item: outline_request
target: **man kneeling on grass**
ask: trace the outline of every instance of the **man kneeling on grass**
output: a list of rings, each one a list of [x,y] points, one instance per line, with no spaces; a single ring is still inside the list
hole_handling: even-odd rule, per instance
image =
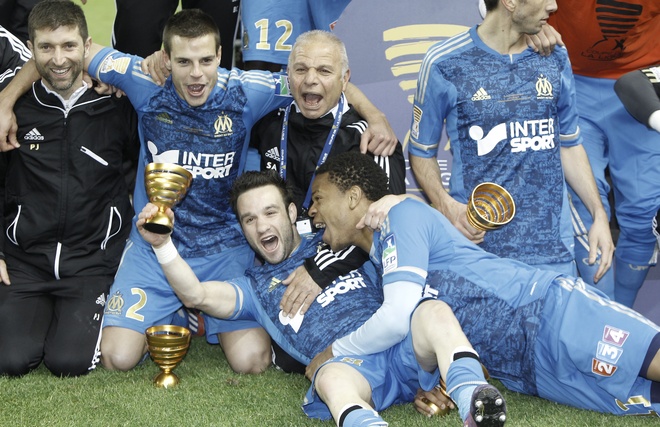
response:
[[[264,261],[264,265],[248,270],[245,276],[226,282],[212,281],[200,283],[192,270],[178,254],[169,236],[150,233],[142,225],[158,210],[154,205],[148,204],[139,215],[137,226],[144,239],[152,245],[161,266],[174,291],[186,306],[197,308],[217,318],[256,320],[284,350],[306,366],[314,356],[340,337],[349,334],[370,318],[381,305],[383,296],[376,271],[371,263],[338,278],[318,296],[306,313],[289,318],[282,315],[279,304],[286,287],[279,284],[307,258],[314,255],[322,244],[322,233],[300,237],[295,226],[297,211],[283,180],[272,172],[249,172],[238,178],[233,186],[231,202],[249,244]],[[504,400],[496,389],[486,383],[477,356],[455,321],[453,327],[442,330],[434,326],[447,320],[443,313],[452,313],[444,302],[432,300],[420,304],[411,319],[410,333],[404,340],[372,358],[362,366],[355,359],[345,358],[344,362],[356,361],[349,375],[361,380],[357,386],[337,389],[327,397],[331,413],[340,426],[387,425],[372,409],[381,410],[395,403],[412,402],[419,387],[429,390],[439,383],[440,374],[454,374],[456,388],[467,398],[456,398],[462,414],[481,412],[477,419],[494,419],[500,426],[506,418]],[[327,411],[321,413],[310,411],[310,415],[327,418],[331,415]],[[478,373],[472,373],[472,364],[478,367]],[[467,367],[458,362],[468,360]],[[329,402],[335,396],[337,404]],[[469,376],[470,382],[462,381]],[[173,218],[173,211],[167,213]]]

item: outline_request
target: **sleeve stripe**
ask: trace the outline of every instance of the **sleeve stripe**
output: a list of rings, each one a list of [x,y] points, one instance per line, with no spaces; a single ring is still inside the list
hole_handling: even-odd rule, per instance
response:
[[[374,160],[379,167],[385,172],[389,179],[391,177],[390,172],[391,174],[390,167],[389,156],[374,156]]]
[[[577,127],[575,133],[569,134],[560,134],[560,141],[572,141],[578,138],[580,134],[580,130],[579,127]]]
[[[419,102],[423,103],[430,71],[436,61],[443,56],[448,54],[469,44],[472,42],[468,31],[466,31],[455,36],[442,43],[431,48],[427,53],[424,58],[420,69],[416,97]]]
[[[244,83],[249,83],[261,85],[271,89],[275,87],[275,82],[272,74],[263,72],[245,72],[238,76],[233,72],[231,74],[229,78],[232,79],[238,78],[240,80]]]
[[[0,37],[7,39],[13,51],[17,52],[23,61],[27,61],[32,57],[30,50],[16,37],[11,33],[4,28],[0,26]]]
[[[14,77],[22,67],[17,67],[12,69],[8,69],[4,72],[0,74],[0,83],[6,80]]]
[[[345,259],[348,255],[354,251],[355,246],[351,246],[347,248],[337,252],[333,252],[329,249],[325,249],[319,252],[315,257],[315,261],[320,271],[337,261]]]
[[[366,121],[362,120],[348,125],[345,127],[355,129],[361,134],[363,134],[367,127],[368,126]]]

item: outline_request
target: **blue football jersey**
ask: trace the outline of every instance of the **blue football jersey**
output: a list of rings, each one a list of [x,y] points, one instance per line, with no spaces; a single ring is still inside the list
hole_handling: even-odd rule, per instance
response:
[[[280,285],[282,281],[306,259],[315,255],[322,243],[322,232],[304,236],[300,246],[286,261],[275,265],[264,265],[248,270],[245,277],[230,281],[242,291],[243,300],[232,319],[256,320],[285,351],[303,364],[308,364],[315,355],[324,350],[337,339],[352,332],[364,323],[382,304],[383,298],[378,275],[373,265],[369,261],[358,269],[339,277],[321,292],[303,316],[297,315],[293,318],[283,317],[279,305],[286,286]]]
[[[422,157],[436,157],[443,126],[447,131],[453,157],[450,193],[456,200],[466,203],[474,187],[483,182],[494,182],[506,188],[512,195],[516,205],[516,215],[510,223],[496,230],[487,232],[481,247],[500,256],[513,258],[531,264],[563,263],[573,260],[573,234],[566,188],[560,155],[560,147],[582,143],[578,130],[574,83],[566,50],[558,47],[550,56],[544,57],[528,49],[516,55],[501,55],[480,41],[475,28],[434,46],[427,52],[421,68],[415,97],[409,153]]]
[[[539,318],[546,292],[558,273],[538,269],[512,259],[500,258],[483,250],[463,236],[440,212],[419,201],[409,199],[400,203],[392,208],[380,231],[374,234],[372,261],[381,267],[383,274],[383,286],[399,281],[410,281],[426,288],[423,296],[441,299],[452,308],[465,333],[494,377],[522,379],[525,385],[534,385],[534,344],[539,324]],[[505,342],[507,351],[498,351]],[[525,390],[534,394],[533,388]]]
[[[141,58],[124,54],[106,47],[93,59],[89,68],[89,73],[102,81],[116,86],[127,94],[138,113],[141,144],[141,160],[138,166],[134,203],[136,213],[140,212],[148,201],[143,178],[145,165],[151,162],[175,163],[189,170],[193,176],[192,184],[184,198],[174,207],[177,223],[172,236],[182,257],[198,257],[220,252],[224,249],[247,244],[229,204],[229,191],[235,179],[244,168],[251,127],[259,119],[270,111],[290,103],[285,75],[257,71],[245,72],[236,69],[230,70],[218,69],[218,80],[205,105],[192,108],[177,94],[170,77],[161,88],[140,70]],[[138,244],[146,244],[133,227],[131,238]]]

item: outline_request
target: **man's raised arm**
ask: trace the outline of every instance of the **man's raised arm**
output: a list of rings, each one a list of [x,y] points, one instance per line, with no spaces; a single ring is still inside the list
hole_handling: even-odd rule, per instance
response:
[[[379,155],[388,156],[394,153],[398,140],[395,134],[385,116],[356,86],[349,82],[345,92],[346,96],[361,117],[367,121],[368,125],[367,129],[363,134],[361,139],[360,150],[363,153],[369,152],[375,155]]]
[[[139,215],[136,224],[140,233],[147,243],[151,244],[160,265],[171,287],[185,306],[191,308],[196,308],[212,316],[220,318],[228,318],[235,312],[238,291],[231,284],[224,282],[201,282],[187,263],[178,253],[169,235],[158,234],[150,232],[144,228],[145,221],[151,217],[159,210],[155,205],[148,203]],[[174,216],[172,210],[168,208],[167,214],[173,222]]]

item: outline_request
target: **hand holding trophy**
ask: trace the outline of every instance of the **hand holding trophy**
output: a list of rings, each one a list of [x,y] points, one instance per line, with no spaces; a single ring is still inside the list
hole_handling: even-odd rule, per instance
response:
[[[467,217],[468,221],[474,228],[485,231],[494,230],[506,224],[512,220],[515,214],[515,203],[510,193],[505,189],[497,184],[490,182],[484,182],[475,187],[467,203]]]
[[[170,388],[176,386],[179,382],[178,378],[172,371],[181,361],[187,352],[190,343],[191,335],[190,330],[181,326],[169,325],[159,325],[148,328],[145,332],[148,346],[148,350],[152,359],[159,367],[161,371],[154,379],[154,385],[160,388]]]
[[[184,168],[175,164],[163,163],[149,163],[145,169],[145,186],[149,200],[159,208],[158,212],[144,224],[144,228],[151,232],[159,234],[166,234],[172,231],[173,225],[165,212],[167,208],[170,208],[180,201],[186,193],[192,181],[192,174]]]

